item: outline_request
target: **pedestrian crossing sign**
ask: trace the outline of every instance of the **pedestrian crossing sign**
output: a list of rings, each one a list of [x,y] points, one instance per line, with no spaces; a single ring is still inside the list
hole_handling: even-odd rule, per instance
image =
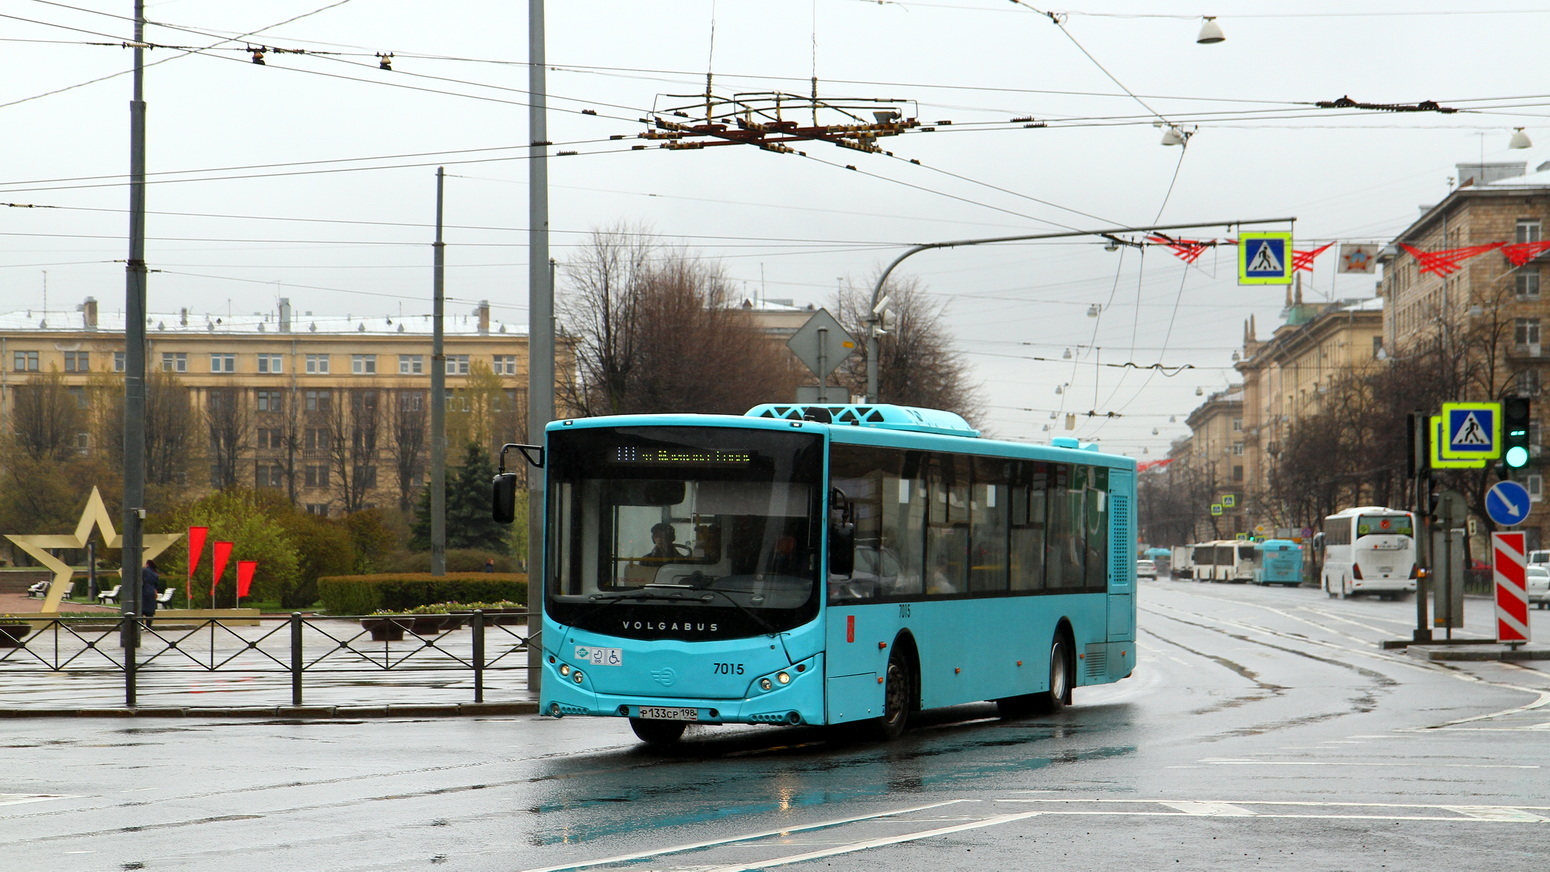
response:
[[[1430,434],[1428,439],[1429,449],[1428,465],[1432,470],[1474,468],[1484,468],[1486,464],[1485,459],[1465,459],[1457,460],[1444,458],[1441,452],[1447,441],[1445,431],[1443,415],[1429,415]]]
[[[1288,285],[1292,283],[1293,264],[1292,237],[1291,232],[1251,232],[1239,234],[1238,242],[1238,285]]]
[[[1499,403],[1462,402],[1442,404],[1443,432],[1439,452],[1445,460],[1495,460],[1502,454],[1501,407]]]

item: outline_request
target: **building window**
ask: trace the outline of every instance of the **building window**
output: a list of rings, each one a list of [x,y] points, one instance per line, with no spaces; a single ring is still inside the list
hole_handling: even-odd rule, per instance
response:
[[[80,431],[75,434],[75,446],[79,454],[88,454],[90,445],[90,437],[88,432]]]
[[[256,394],[257,402],[257,410],[261,412],[283,412],[283,403],[282,392],[273,390],[257,390]]]
[[[331,392],[326,390],[310,390],[305,392],[305,409],[308,411],[329,411],[331,404]]]
[[[283,373],[283,357],[279,354],[272,354],[265,353],[257,355],[257,371],[262,374],[278,374]]]
[[[329,483],[329,467],[324,465],[305,466],[304,478],[305,486],[310,487],[327,487]]]
[[[305,357],[305,363],[306,373],[311,374],[327,374],[330,372],[329,361],[329,355],[325,354],[307,354]]]
[[[376,374],[376,354],[354,354],[352,357],[352,373],[357,375]]]
[[[448,411],[466,412],[470,411],[471,406],[469,397],[465,395],[459,395],[454,388],[445,388],[444,393],[445,404],[444,408]]]
[[[225,353],[212,353],[210,357],[212,373],[236,373],[235,360],[235,354]]]
[[[312,451],[329,451],[331,446],[330,431],[324,428],[311,428],[306,431],[304,443],[306,449]]]
[[[327,504],[319,503],[308,503],[305,507],[306,513],[323,517],[327,517],[329,513],[329,509]]]
[[[256,471],[256,486],[260,488],[278,488],[283,486],[284,476],[284,470],[279,464],[267,466],[260,466]]]
[[[423,355],[400,354],[398,357],[399,363],[399,373],[405,375],[414,375],[423,374],[424,370],[424,360]]]
[[[89,352],[83,351],[64,352],[64,372],[90,372]]]
[[[1232,480],[1235,482],[1242,482],[1244,479],[1244,467],[1241,465],[1234,465],[1232,468]]]
[[[182,353],[164,352],[162,355],[162,370],[168,372],[186,373],[188,371],[187,366],[187,353]]]
[[[1540,295],[1540,275],[1537,269],[1522,268],[1515,276],[1515,292],[1517,297],[1521,299],[1537,299]]]
[[[39,368],[39,351],[15,351],[13,359],[13,370],[20,372],[37,372]]]
[[[421,411],[423,403],[422,394],[417,391],[404,391],[399,393],[400,410],[410,412]]]
[[[445,358],[445,373],[451,375],[467,375],[469,372],[469,355],[447,355]]]
[[[1517,219],[1515,233],[1515,243],[1532,243],[1541,241],[1542,235],[1542,228],[1541,221],[1537,219]]]
[[[127,353],[122,351],[115,351],[113,354],[113,372],[124,372],[127,367]]]
[[[75,401],[76,408],[81,409],[87,409],[89,404],[87,392],[84,387],[74,386],[67,388]]]
[[[355,467],[355,475],[357,486],[365,488],[377,488],[377,466],[364,465]]]
[[[1533,318],[1521,318],[1515,319],[1514,334],[1514,342],[1521,346],[1538,346],[1540,342],[1540,320]]]
[[[257,449],[278,449],[282,447],[281,432],[279,429],[271,428],[256,428]]]
[[[495,374],[500,375],[515,375],[517,371],[516,368],[516,356],[512,355],[493,355],[493,369]]]

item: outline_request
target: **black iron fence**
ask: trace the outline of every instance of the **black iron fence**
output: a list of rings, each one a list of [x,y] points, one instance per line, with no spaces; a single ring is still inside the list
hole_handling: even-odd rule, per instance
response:
[[[243,691],[248,698],[257,693],[283,694],[287,677],[291,706],[305,705],[308,686],[371,685],[378,688],[435,686],[440,693],[471,693],[473,703],[485,703],[486,678],[501,673],[508,687],[525,687],[531,647],[537,644],[537,630],[529,630],[530,612],[472,613],[424,615],[312,616],[303,614],[205,618],[170,615],[146,621],[131,615],[96,617],[33,617],[0,619],[0,681],[10,682],[30,675],[70,678],[122,676],[124,706],[136,707],[141,688],[151,682],[164,694],[169,686],[207,695],[212,689],[197,676],[219,674],[245,680],[268,678]]]

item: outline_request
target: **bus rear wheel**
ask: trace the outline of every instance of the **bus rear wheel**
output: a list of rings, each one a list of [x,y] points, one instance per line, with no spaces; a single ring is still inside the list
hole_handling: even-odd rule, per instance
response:
[[[1047,691],[1032,695],[1032,700],[1035,711],[1042,714],[1058,713],[1069,703],[1072,689],[1072,671],[1067,640],[1064,634],[1057,633],[1052,643],[1050,654],[1050,666],[1049,687]]]
[[[632,730],[638,738],[649,745],[660,746],[672,745],[680,739],[688,725],[682,721],[656,720],[637,718],[629,718]]]

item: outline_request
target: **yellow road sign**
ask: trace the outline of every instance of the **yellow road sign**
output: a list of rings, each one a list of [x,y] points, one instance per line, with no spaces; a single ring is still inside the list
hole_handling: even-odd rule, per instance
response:
[[[1293,241],[1291,232],[1245,232],[1238,235],[1238,285],[1288,285],[1292,283],[1293,265]]]
[[[1445,440],[1444,419],[1442,415],[1434,415],[1429,418],[1430,423],[1429,454],[1429,466],[1433,469],[1449,469],[1482,468],[1486,466],[1486,460],[1482,458],[1471,460],[1466,459],[1460,460],[1446,458],[1439,452]]]

